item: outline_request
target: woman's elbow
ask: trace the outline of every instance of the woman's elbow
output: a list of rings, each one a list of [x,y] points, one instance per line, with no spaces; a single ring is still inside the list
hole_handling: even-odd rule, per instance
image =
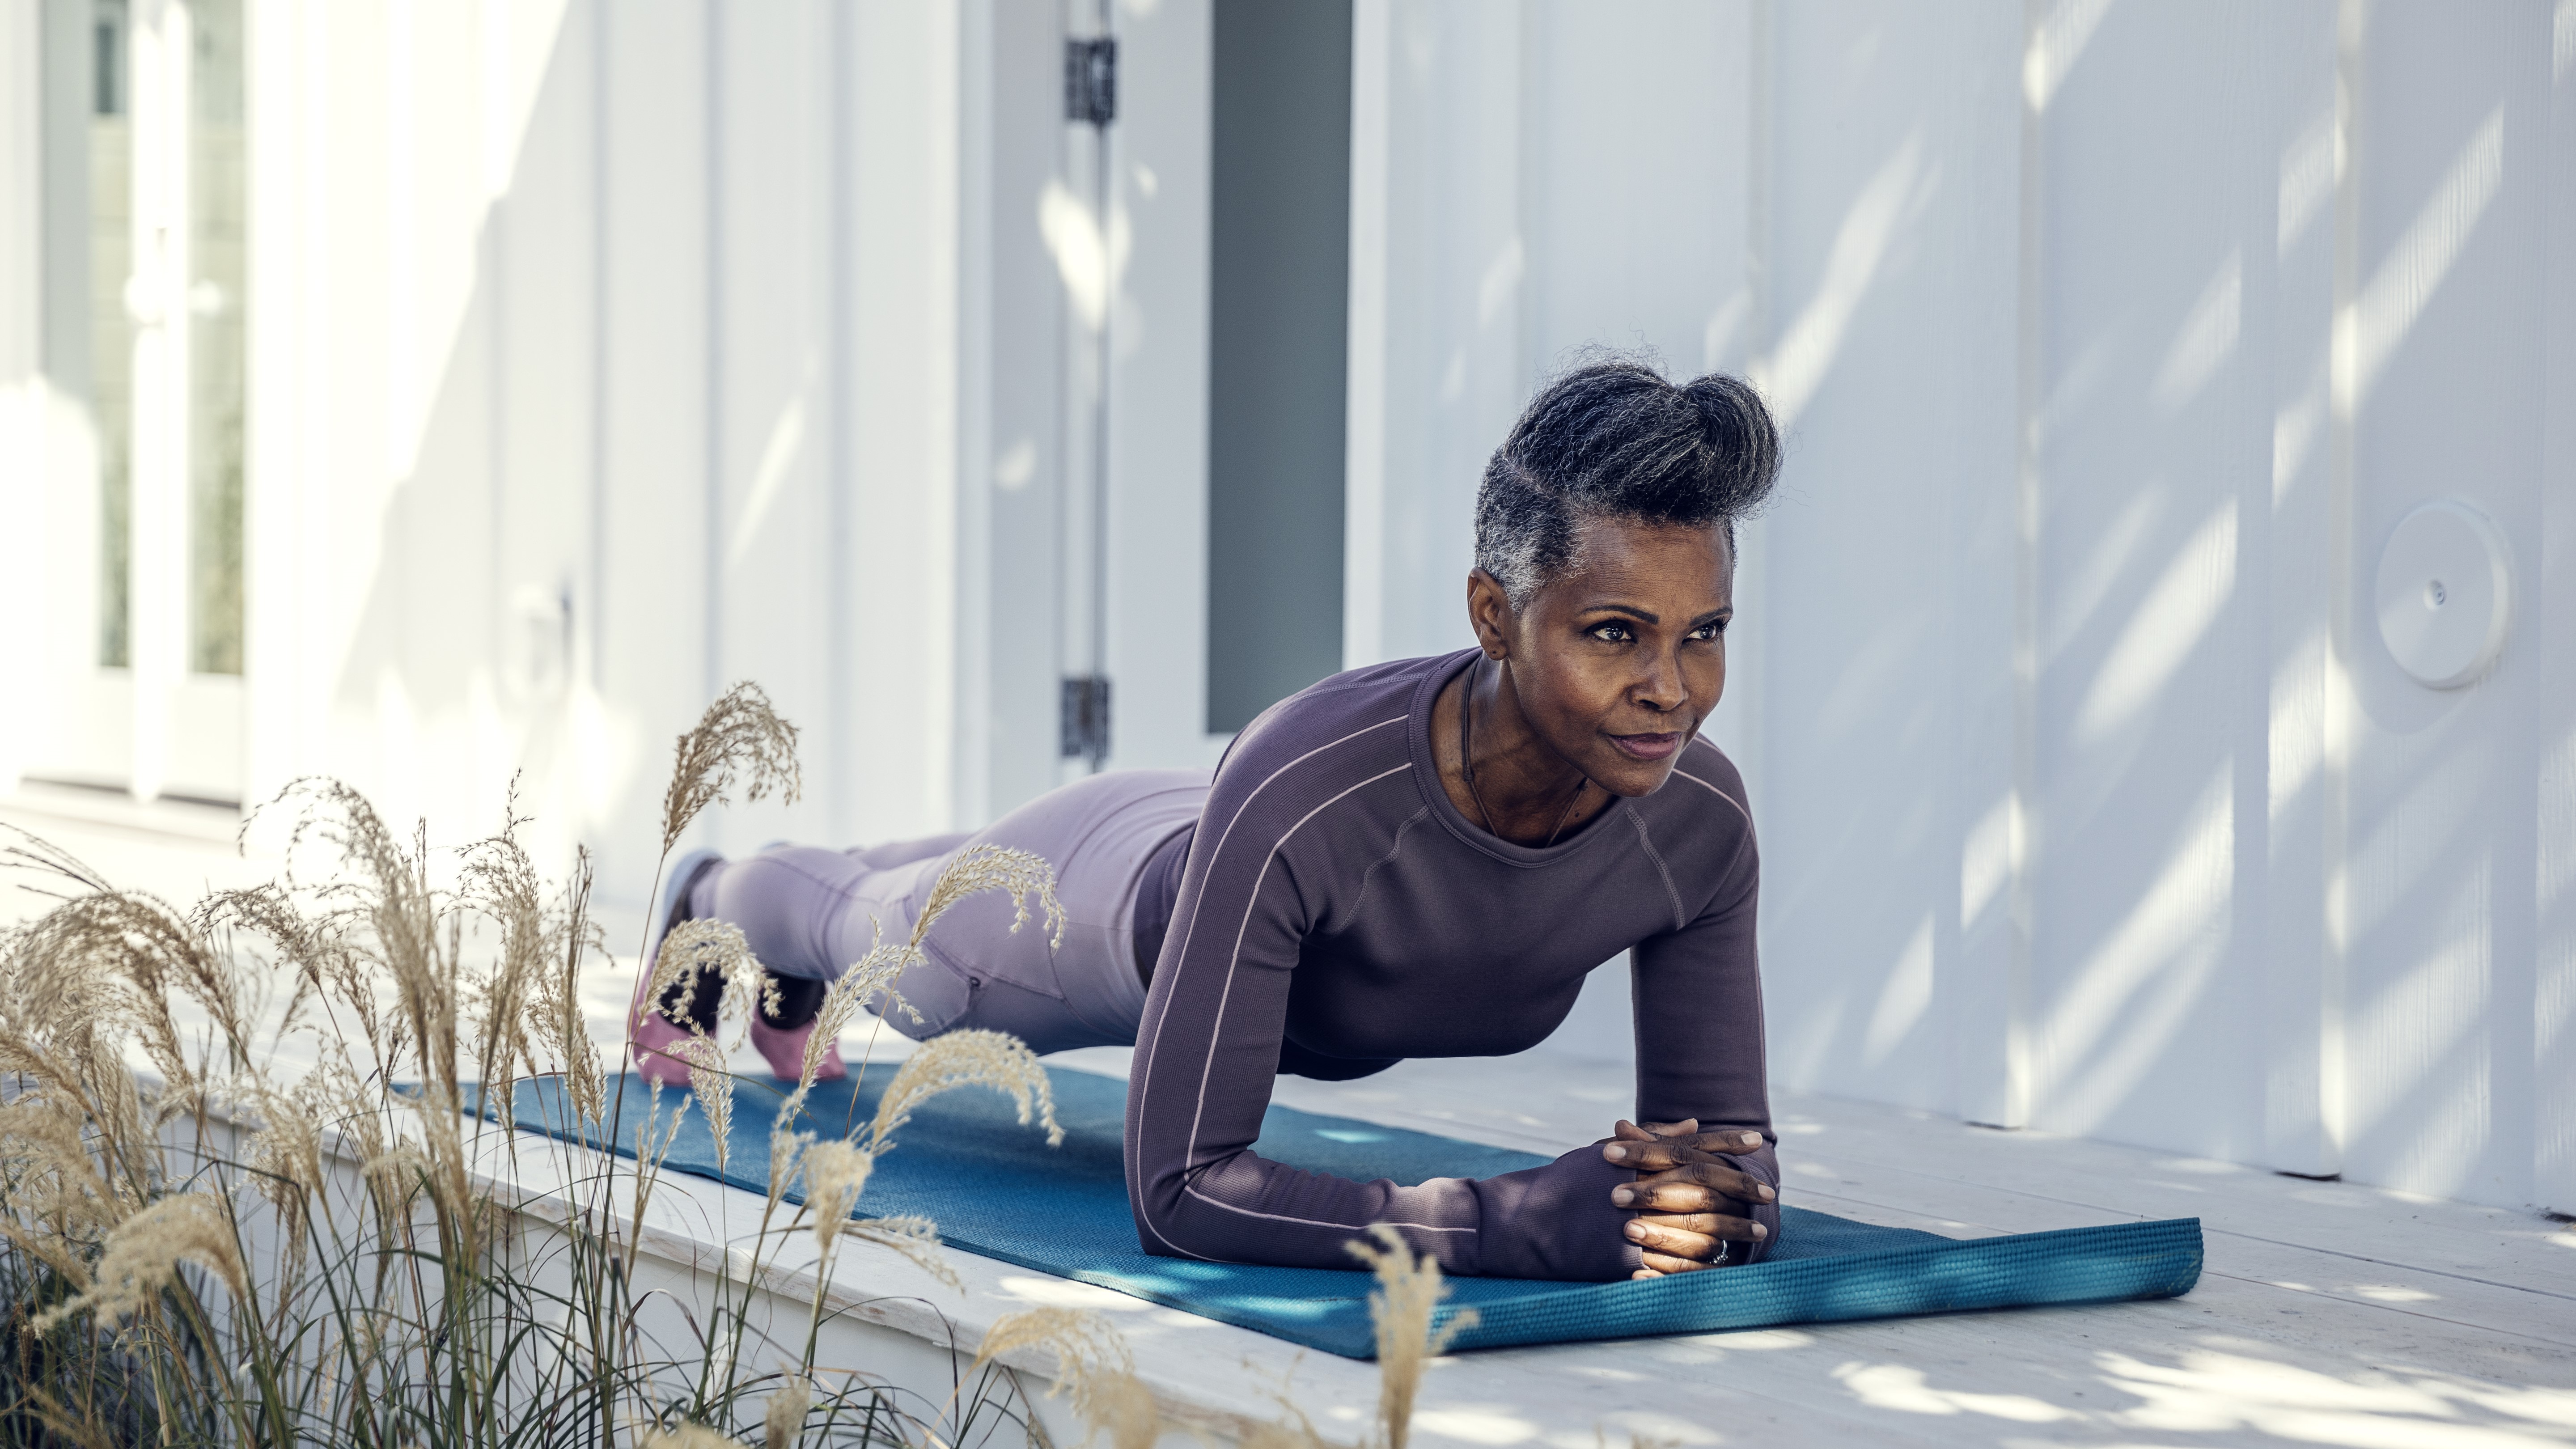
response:
[[[1188,1211],[1185,1205],[1185,1186],[1178,1180],[1148,1182],[1145,1190],[1131,1195],[1131,1204],[1140,1248],[1149,1255],[1207,1261],[1220,1256],[1205,1239],[1209,1236],[1200,1215]]]

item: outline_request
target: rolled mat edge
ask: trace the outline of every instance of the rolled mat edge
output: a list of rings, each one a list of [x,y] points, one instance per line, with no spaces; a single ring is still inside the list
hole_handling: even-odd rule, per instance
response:
[[[1692,1333],[2045,1305],[2059,1306],[2176,1297],[2196,1287],[2205,1254],[2200,1219],[2188,1218],[2047,1231],[1922,1246],[1866,1257],[1819,1258],[1704,1272],[1484,1303],[1477,1307],[1478,1320],[1452,1340],[1453,1350]],[[1350,1357],[1374,1357],[1374,1344],[1315,1341],[1308,1346]]]

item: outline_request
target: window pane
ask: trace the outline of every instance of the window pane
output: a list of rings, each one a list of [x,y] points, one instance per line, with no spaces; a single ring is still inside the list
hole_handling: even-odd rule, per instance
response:
[[[1219,0],[1213,10],[1213,160],[1209,484],[1208,731],[1239,730],[1265,707],[1341,668],[1344,525],[1345,365],[1352,11],[1349,0]]]
[[[190,135],[190,437],[190,667],[199,673],[239,675],[243,656],[243,511],[245,456],[245,252],[247,195],[242,14],[240,0],[197,0],[191,7],[195,47]]]
[[[98,0],[90,35],[93,85],[88,143],[90,372],[88,398],[97,440],[101,507],[98,663],[121,668],[130,663],[130,495],[132,326],[124,299],[132,261],[131,173],[132,147],[128,85],[125,5],[114,0]]]

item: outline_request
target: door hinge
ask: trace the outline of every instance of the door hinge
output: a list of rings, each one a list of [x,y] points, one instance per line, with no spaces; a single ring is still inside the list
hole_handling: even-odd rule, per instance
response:
[[[1105,760],[1110,748],[1110,682],[1103,676],[1064,677],[1061,698],[1061,757],[1066,758],[1087,758],[1096,767]]]
[[[1066,42],[1064,83],[1066,120],[1105,127],[1116,119],[1117,43],[1113,36],[1088,39],[1070,39]]]

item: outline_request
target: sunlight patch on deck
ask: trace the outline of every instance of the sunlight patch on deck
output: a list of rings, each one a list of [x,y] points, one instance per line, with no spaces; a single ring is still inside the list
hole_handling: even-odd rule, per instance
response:
[[[1895,1364],[1864,1365],[1849,1362],[1834,1369],[1833,1376],[1867,1407],[1938,1416],[1974,1414],[2022,1423],[2051,1423],[2083,1416],[2026,1395],[1985,1393],[1934,1388],[1924,1370]]]
[[[2260,1433],[2305,1443],[2387,1449],[2533,1449],[2564,1442],[2557,1433],[2542,1439],[2509,1426],[2464,1424],[2460,1409],[2469,1404],[2554,1430],[2576,1429],[2576,1394],[2514,1393],[2515,1407],[2493,1402],[2494,1389],[2438,1376],[2370,1371],[2347,1377],[2222,1350],[2194,1350],[2169,1368],[2110,1351],[2099,1356],[2106,1383],[2143,1401],[2140,1407],[2112,1415],[2123,1427],[2171,1433]]]

